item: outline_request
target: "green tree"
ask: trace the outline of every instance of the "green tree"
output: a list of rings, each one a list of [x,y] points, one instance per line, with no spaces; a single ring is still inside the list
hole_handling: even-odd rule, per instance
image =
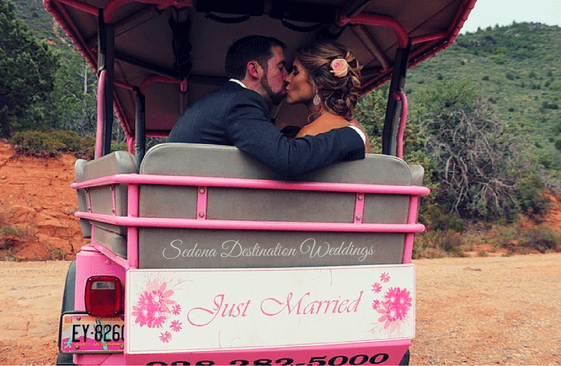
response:
[[[423,90],[418,94],[421,105],[417,112],[422,128],[427,132],[426,149],[436,166],[435,177],[440,184],[436,199],[446,210],[466,219],[495,219],[501,217],[509,219],[522,207],[517,203],[518,194],[517,179],[527,175],[532,167],[520,152],[524,150],[524,143],[515,125],[506,125],[494,115],[489,103],[478,97],[474,90],[474,84],[463,79],[457,83],[439,82]]]
[[[95,135],[97,110],[96,109],[96,101],[97,79],[94,73],[78,52],[74,52],[68,57],[62,57],[60,66],[55,75],[54,88],[47,98],[46,104],[50,106],[45,116],[45,121],[49,128],[77,131],[81,136],[91,135]]]
[[[11,0],[0,0],[0,136],[9,137],[13,132],[27,129],[36,128],[42,125],[46,106],[42,103],[53,89],[54,81],[54,76],[59,64],[58,58],[49,48],[47,44],[37,40],[33,33],[23,21],[15,18],[14,5]]]

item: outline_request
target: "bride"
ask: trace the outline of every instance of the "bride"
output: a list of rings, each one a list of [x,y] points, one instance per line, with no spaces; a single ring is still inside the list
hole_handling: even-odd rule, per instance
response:
[[[304,104],[310,112],[308,119],[309,123],[300,130],[296,136],[316,135],[337,128],[349,126],[355,126],[365,131],[354,117],[354,111],[360,95],[360,72],[361,68],[354,54],[343,46],[333,41],[318,41],[298,48],[290,73],[285,79],[287,93],[286,100],[288,104]],[[371,153],[371,144],[367,143],[366,152]]]

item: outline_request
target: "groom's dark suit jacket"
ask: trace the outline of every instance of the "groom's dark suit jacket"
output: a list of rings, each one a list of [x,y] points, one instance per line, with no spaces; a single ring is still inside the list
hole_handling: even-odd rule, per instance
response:
[[[322,167],[339,160],[352,160],[365,158],[364,144],[357,132],[350,128],[342,128],[320,135],[289,140],[279,132],[270,119],[268,108],[264,100],[257,92],[247,89],[231,80],[218,89],[203,96],[184,111],[169,135],[168,142],[178,142],[232,145],[253,156],[283,176],[296,176]]]

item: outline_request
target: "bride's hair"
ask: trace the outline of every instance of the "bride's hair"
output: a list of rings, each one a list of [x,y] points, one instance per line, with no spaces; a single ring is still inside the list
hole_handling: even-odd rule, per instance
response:
[[[354,117],[354,110],[360,96],[361,78],[360,72],[361,68],[353,52],[342,45],[333,41],[318,41],[298,48],[295,55],[307,72],[309,81],[315,88],[318,92],[322,102],[326,109],[332,113],[341,116],[350,122]],[[348,70],[345,76],[336,76],[332,67],[332,62],[336,59],[344,59],[348,65]]]

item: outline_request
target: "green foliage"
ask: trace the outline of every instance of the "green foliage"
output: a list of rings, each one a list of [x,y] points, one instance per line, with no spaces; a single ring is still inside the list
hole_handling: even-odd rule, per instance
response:
[[[417,118],[420,116],[425,116],[431,113],[439,113],[443,114],[450,113],[453,109],[462,108],[468,105],[474,100],[477,95],[475,89],[477,85],[473,83],[465,76],[455,83],[446,81],[440,81],[420,89],[415,92],[413,100],[417,108],[412,111],[412,118]]]
[[[456,82],[466,77],[476,85],[476,90],[484,98],[493,103],[493,111],[504,124],[518,126],[518,134],[528,140],[520,155],[525,156],[531,154],[537,157],[536,163],[547,169],[547,175],[559,182],[561,175],[561,150],[556,149],[555,144],[558,136],[550,137],[551,130],[561,122],[561,109],[554,109],[561,97],[561,85],[559,81],[559,60],[561,60],[561,29],[534,23],[518,23],[510,26],[458,36],[454,45],[432,58],[430,62],[424,62],[409,71],[408,76],[414,80],[420,77],[428,81],[424,86],[409,81],[406,86],[412,99],[429,84],[437,79],[439,74],[448,82]],[[504,65],[498,65],[495,59],[490,56],[504,53]],[[460,60],[465,61],[465,66],[459,68],[457,64]],[[410,103],[412,109],[416,108],[416,101]]]
[[[365,129],[370,139],[371,146],[374,153],[381,153],[382,147],[382,132],[385,118],[389,85],[386,84],[360,99],[355,112],[356,117],[359,122]]]
[[[420,235],[416,235],[412,255],[412,259],[427,258],[458,257],[465,257],[462,247],[463,243],[462,236],[457,232],[450,230],[431,230]]]
[[[8,225],[0,227],[0,249],[2,250],[6,249],[10,250],[17,245],[20,240],[25,238],[30,235],[27,230],[12,226]]]
[[[542,108],[551,109],[558,109],[558,105],[555,103],[550,103],[546,101],[545,101],[543,102],[542,103]]]
[[[46,132],[34,130],[16,132],[10,141],[14,144],[17,153],[24,155],[29,155],[43,157],[51,157],[56,156],[63,152],[72,153],[78,157],[84,156],[89,157],[93,157],[93,141],[91,138],[83,139],[75,132],[71,131],[56,131]]]
[[[21,20],[15,17],[14,4],[9,0],[0,0],[0,81],[0,119],[2,123],[0,129],[0,136],[9,137],[13,132],[40,127],[47,106],[43,102],[53,89],[55,73],[59,65],[58,57],[51,51],[46,43],[38,41],[27,25]]]
[[[474,90],[474,84],[464,77],[456,83],[436,82],[432,86],[421,89],[415,95],[415,102],[419,106],[415,114],[427,134],[425,146],[434,166],[434,178],[438,183],[437,190],[433,198],[438,208],[427,213],[430,223],[442,229],[453,227],[454,223],[446,214],[451,213],[456,217],[472,220],[492,220],[500,218],[511,220],[521,208],[528,209],[527,205],[517,203],[516,198],[518,189],[529,188],[524,185],[516,188],[515,183],[528,171],[530,164],[518,153],[524,146],[523,141],[516,137],[520,134],[516,125],[506,125],[495,117],[489,104],[478,97]],[[518,197],[526,199],[533,192],[523,191]]]
[[[561,242],[561,237],[557,233],[550,229],[544,226],[536,226],[538,227],[533,227],[523,232],[519,241],[519,245],[525,246],[533,249],[537,250],[542,253],[555,250]]]
[[[69,129],[77,132],[82,136],[95,134],[97,114],[96,102],[97,78],[89,66],[83,59],[77,51],[69,59],[63,58],[61,61],[61,66],[55,75],[55,79],[53,91],[47,97],[46,103],[51,106],[45,114],[44,122],[47,127],[54,129]]]
[[[520,211],[524,212],[536,221],[540,221],[542,216],[546,213],[549,206],[549,200],[544,195],[544,183],[538,175],[536,171],[527,172],[518,178],[515,184],[515,192],[518,206]]]

